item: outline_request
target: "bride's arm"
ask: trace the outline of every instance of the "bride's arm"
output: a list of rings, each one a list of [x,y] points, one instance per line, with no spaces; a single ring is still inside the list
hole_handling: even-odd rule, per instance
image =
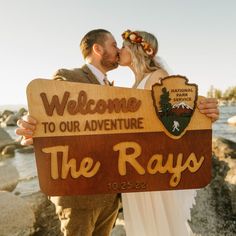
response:
[[[160,80],[163,78],[168,76],[168,74],[165,70],[161,69],[157,69],[159,70],[154,71],[148,79],[144,87],[146,89],[152,90],[150,89],[152,89],[152,85],[156,83],[160,83]]]

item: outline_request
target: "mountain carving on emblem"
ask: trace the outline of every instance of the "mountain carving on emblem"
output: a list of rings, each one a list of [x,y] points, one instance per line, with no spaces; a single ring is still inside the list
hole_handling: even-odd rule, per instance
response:
[[[186,104],[187,103],[181,102],[180,103],[174,104],[172,107],[171,112],[172,112],[178,115],[191,115],[193,112],[193,108]]]
[[[184,102],[180,102],[180,103],[175,104],[172,106],[172,110],[174,108],[180,109],[180,108],[189,110],[189,109],[193,110],[193,108],[188,105]]]

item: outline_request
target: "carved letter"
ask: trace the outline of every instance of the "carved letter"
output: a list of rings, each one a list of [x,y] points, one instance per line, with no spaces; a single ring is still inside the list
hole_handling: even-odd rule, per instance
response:
[[[100,167],[100,165],[101,165],[99,161],[97,161],[93,169],[92,170],[93,163],[93,159],[89,157],[85,157],[81,162],[80,166],[81,174],[82,175],[85,177],[90,178],[88,177],[93,177],[98,171]]]
[[[76,159],[70,158],[72,159],[68,160],[68,156],[69,146],[52,146],[54,147],[43,148],[42,151],[46,153],[50,153],[51,155],[51,177],[54,179],[58,179],[59,177],[57,154],[62,151],[62,172],[61,177],[62,179],[66,179],[70,170],[72,178],[77,178],[82,175],[82,176],[87,177],[91,177],[95,175],[99,169],[100,165],[100,162],[96,162],[94,168],[93,165],[93,159],[89,157],[86,157],[81,161],[80,168],[77,172],[76,167]]]
[[[127,162],[132,166],[133,166],[136,171],[141,175],[145,174],[145,171],[143,167],[138,163],[136,159],[141,153],[141,148],[139,144],[135,142],[121,142],[123,143],[119,143],[112,147],[114,151],[119,151],[118,164],[118,168],[120,175],[126,175],[126,162]],[[129,154],[127,154],[127,149],[133,149],[133,153]]]
[[[51,177],[54,179],[58,179],[59,177],[58,162],[57,158],[57,154],[58,152],[62,152],[64,157],[66,154],[68,157],[68,146],[54,146],[52,147],[44,148],[41,150],[45,153],[49,153],[51,154],[50,158],[51,156]]]
[[[56,109],[57,114],[61,116],[64,114],[65,107],[68,100],[70,94],[69,92],[65,92],[63,96],[63,98],[61,104],[60,103],[57,95],[55,95],[53,96],[51,101],[49,105],[49,103],[46,93],[40,93],[41,98],[43,102],[44,107],[47,115],[52,117],[54,109]]]

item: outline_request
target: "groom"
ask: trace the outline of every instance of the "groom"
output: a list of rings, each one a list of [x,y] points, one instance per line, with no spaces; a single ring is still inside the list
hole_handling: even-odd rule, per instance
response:
[[[110,235],[111,230],[115,222],[119,208],[119,198],[117,194],[100,194],[98,195],[63,196],[57,197],[50,197],[50,199],[55,205],[57,213],[61,222],[61,230],[65,236],[106,236]],[[118,67],[119,51],[115,39],[109,31],[102,29],[98,29],[88,32],[81,41],[80,46],[81,51],[86,63],[82,68],[78,68],[71,70],[61,69],[56,72],[53,79],[60,80],[64,80],[74,82],[98,84],[103,85],[107,84],[106,73]],[[32,136],[35,124],[35,120],[30,116],[26,116],[16,122],[20,128],[16,129],[16,134],[24,136],[21,144],[28,145],[33,143]]]
[[[90,195],[72,196],[50,197],[50,200],[55,204],[57,213],[61,222],[61,229],[65,236],[109,236],[117,215],[119,206],[119,200],[117,194],[104,194],[102,195]],[[84,36],[80,44],[81,51],[86,62],[86,64],[82,68],[71,70],[61,69],[56,72],[54,79],[76,82],[99,84],[104,85],[106,80],[106,73],[118,67],[119,51],[115,40],[111,33],[103,29],[97,29],[89,32]],[[19,128],[16,130],[16,134],[23,136],[22,143],[24,145],[28,145],[33,143],[32,136],[35,128],[36,120],[28,115],[17,121]],[[198,107],[202,113],[205,113],[212,118],[217,119],[218,113],[215,102],[205,99]]]

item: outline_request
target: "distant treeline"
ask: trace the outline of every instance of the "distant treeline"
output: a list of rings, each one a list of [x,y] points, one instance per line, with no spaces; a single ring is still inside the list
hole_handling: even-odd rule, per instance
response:
[[[212,85],[207,93],[207,97],[215,98],[225,100],[232,100],[236,101],[236,86],[229,87],[229,88],[224,91],[221,90],[213,87]]]

